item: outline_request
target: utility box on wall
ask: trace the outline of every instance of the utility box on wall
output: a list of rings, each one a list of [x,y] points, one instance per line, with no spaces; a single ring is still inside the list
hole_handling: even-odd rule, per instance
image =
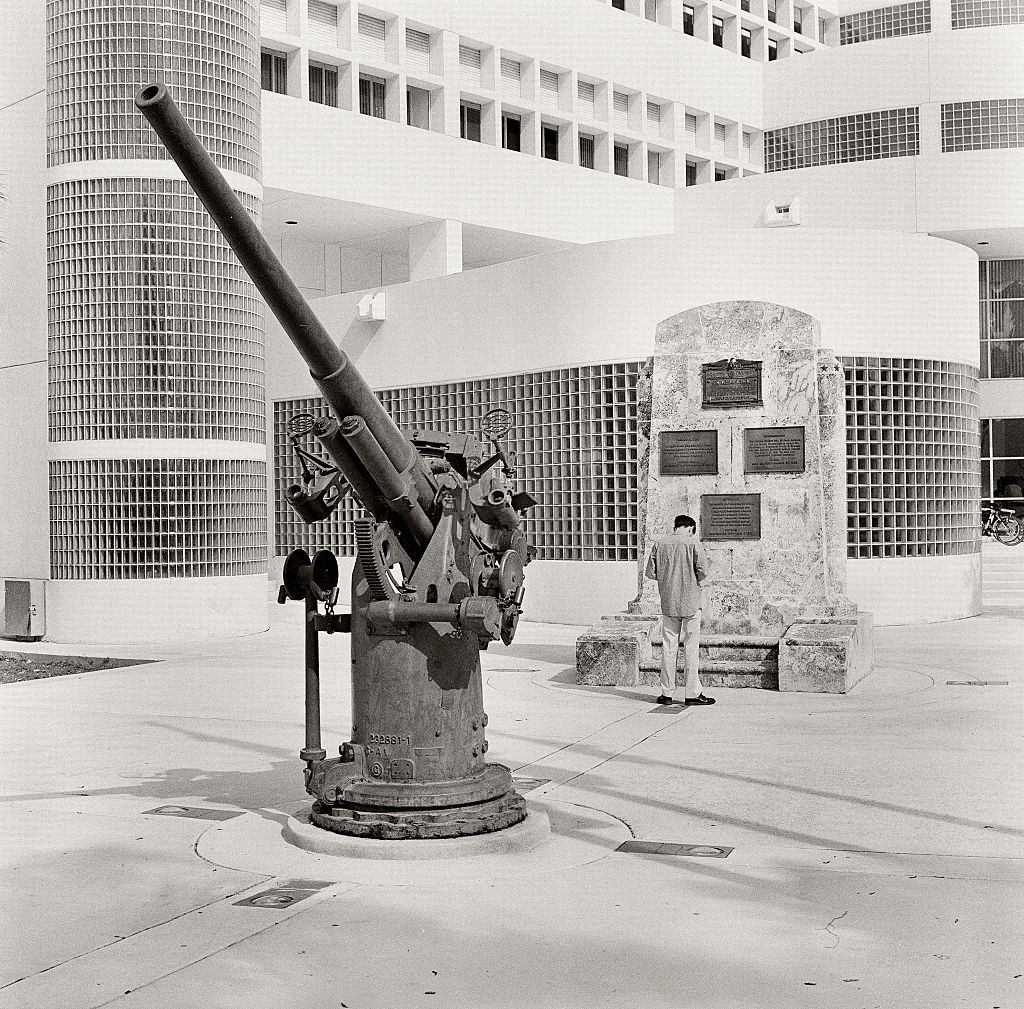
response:
[[[45,581],[41,579],[6,579],[3,581],[2,610],[0,614],[0,630],[3,638],[22,641],[34,641],[41,640],[45,633]]]

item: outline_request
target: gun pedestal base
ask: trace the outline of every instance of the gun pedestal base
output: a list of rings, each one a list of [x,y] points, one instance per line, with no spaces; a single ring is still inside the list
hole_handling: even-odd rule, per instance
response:
[[[424,838],[447,838],[476,835],[502,830],[521,822],[527,815],[525,800],[512,787],[510,771],[502,765],[487,765],[483,780],[490,797],[477,801],[446,806],[438,805],[410,807],[405,804],[401,785],[394,785],[393,804],[337,803],[329,807],[318,801],[313,804],[310,815],[311,822],[326,830],[351,836],[389,840]]]

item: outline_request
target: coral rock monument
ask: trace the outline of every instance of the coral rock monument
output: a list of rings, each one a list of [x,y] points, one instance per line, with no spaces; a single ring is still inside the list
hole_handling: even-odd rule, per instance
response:
[[[705,686],[749,686],[817,692],[845,692],[871,670],[871,614],[862,612],[846,597],[845,414],[843,369],[832,352],[821,347],[818,322],[793,308],[759,302],[725,302],[693,308],[658,324],[648,389],[640,388],[638,492],[641,529],[637,595],[626,612],[605,616],[577,641],[577,676],[583,684],[636,685],[656,683],[660,661],[660,610],[656,583],[644,576],[647,548],[655,537],[669,533],[675,514],[693,515],[713,566],[704,588],[701,676]]]

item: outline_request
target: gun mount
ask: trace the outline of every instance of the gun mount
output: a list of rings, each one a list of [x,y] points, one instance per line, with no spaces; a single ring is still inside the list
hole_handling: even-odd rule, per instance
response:
[[[352,575],[351,614],[333,614],[340,570],[332,552],[295,550],[285,561],[280,598],[304,601],[306,612],[306,746],[300,751],[315,824],[338,833],[377,838],[450,837],[500,830],[521,821],[527,813],[505,766],[485,762],[487,713],[483,709],[480,650],[496,639],[512,643],[523,601],[523,570],[533,554],[522,528],[523,512],[535,502],[526,493],[513,494],[514,469],[496,441],[505,419],[493,410],[482,440],[470,434],[427,431],[402,432],[313,312],[161,83],[143,87],[135,100],[310,369],[333,415],[309,426],[341,477],[329,465],[310,471],[306,489],[294,484],[285,497],[307,523],[326,516],[343,494],[351,494],[369,515],[356,521],[357,556]],[[320,744],[319,633],[351,632],[352,736],[331,759]]]

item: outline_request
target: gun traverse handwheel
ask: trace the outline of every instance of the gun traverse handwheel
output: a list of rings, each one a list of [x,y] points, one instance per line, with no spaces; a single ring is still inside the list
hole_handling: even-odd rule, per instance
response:
[[[488,411],[481,420],[481,431],[492,441],[507,434],[513,425],[513,416],[506,408],[495,408]]]

